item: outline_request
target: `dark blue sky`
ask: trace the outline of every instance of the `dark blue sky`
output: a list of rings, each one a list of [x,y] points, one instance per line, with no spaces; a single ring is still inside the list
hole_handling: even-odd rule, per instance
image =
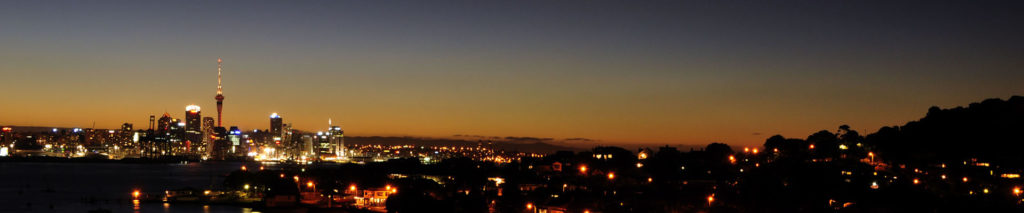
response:
[[[586,137],[611,142],[702,143],[713,141],[741,144],[759,144],[772,133],[796,137],[845,124],[869,133],[884,125],[896,125],[921,117],[929,106],[951,107],[994,97],[1004,98],[1023,92],[1024,6],[1020,1],[4,1],[0,3],[0,89],[9,93],[0,114],[0,124],[79,126],[117,127],[124,122],[144,124],[148,115],[169,112],[180,117],[186,104],[200,104],[207,116],[213,115],[216,57],[225,58],[225,122],[245,128],[267,128],[266,116],[275,111],[300,129],[315,130],[325,125],[328,117],[342,122],[350,134],[440,136],[459,134],[552,137]]]

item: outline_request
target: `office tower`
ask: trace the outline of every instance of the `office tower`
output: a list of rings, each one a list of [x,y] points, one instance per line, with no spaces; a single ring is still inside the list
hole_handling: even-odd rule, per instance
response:
[[[211,152],[211,157],[214,159],[218,159],[222,160],[228,157],[228,152],[231,146],[231,142],[227,140],[227,134],[228,134],[227,130],[223,127],[218,126],[213,129],[214,131],[213,139],[214,139],[213,145],[213,149]]]
[[[121,127],[119,134],[119,137],[117,141],[122,146],[131,142],[131,138],[133,131],[133,124],[129,123],[123,123]]]
[[[155,116],[154,115],[150,115],[149,120],[149,128],[147,129],[152,130],[154,129]]]
[[[338,126],[331,126],[328,133],[333,154],[338,157],[344,157],[345,155],[344,139],[343,130]]]
[[[169,114],[165,112],[159,119],[157,122],[157,128],[156,130],[158,134],[163,134],[167,133],[170,127],[170,124],[172,119]]]
[[[345,156],[344,135],[343,131],[340,126],[334,126],[332,121],[330,118],[328,121],[329,126],[327,134],[329,146],[331,147],[331,153],[340,158]]]
[[[236,126],[231,126],[228,132],[228,140],[231,144],[229,152],[230,153],[235,156],[239,156],[239,153],[244,153],[245,150],[241,148],[241,130]]]
[[[301,136],[302,146],[302,154],[308,156],[315,156],[315,153],[313,145],[313,136],[304,134]]]
[[[279,137],[283,138],[282,136],[283,122],[281,117],[276,113],[272,113],[270,116],[270,131],[271,137]]]
[[[213,149],[213,144],[214,128],[216,124],[214,118],[210,117],[203,117],[202,124],[202,131],[203,135],[202,145],[205,150],[205,155],[211,155],[210,151],[214,150]]]
[[[188,152],[198,151],[203,139],[201,117],[201,108],[196,105],[190,105],[186,106],[185,117],[185,146]]]

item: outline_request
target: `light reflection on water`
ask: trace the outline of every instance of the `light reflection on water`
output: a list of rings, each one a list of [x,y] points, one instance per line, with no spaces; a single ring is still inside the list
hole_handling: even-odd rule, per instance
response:
[[[137,188],[145,194],[162,195],[164,190],[189,187],[198,188],[221,187],[224,176],[240,167],[243,163],[229,162],[175,164],[132,164],[110,163],[49,163],[5,162],[0,164],[0,212],[85,212],[96,209],[107,209],[113,212],[249,212],[251,209],[234,206],[189,204],[169,204],[144,202],[134,205],[131,198],[131,192]]]

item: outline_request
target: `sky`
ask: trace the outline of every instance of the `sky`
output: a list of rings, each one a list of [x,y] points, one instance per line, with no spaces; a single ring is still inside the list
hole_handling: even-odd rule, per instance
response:
[[[800,137],[846,124],[864,133],[922,118],[930,106],[955,107],[990,98],[1006,98],[1024,93],[1024,3],[1015,1],[532,1],[0,1],[0,125],[84,127],[115,128],[126,122],[145,128],[149,115],[183,117],[186,104],[201,105],[203,116],[215,117],[216,60],[223,57],[224,125],[268,129],[270,113],[276,112],[299,130],[325,130],[329,118],[352,135],[447,137],[458,134],[468,135],[595,139],[597,144],[633,143],[700,144],[715,142],[743,145],[761,145],[771,134]]]

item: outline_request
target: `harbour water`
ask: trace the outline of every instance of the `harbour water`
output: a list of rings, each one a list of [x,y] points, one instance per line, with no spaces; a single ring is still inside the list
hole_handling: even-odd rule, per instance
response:
[[[0,162],[0,212],[87,212],[93,210],[102,209],[117,212],[252,212],[249,208],[225,205],[171,204],[145,202],[133,205],[131,194],[132,190],[140,190],[144,193],[156,196],[162,195],[164,190],[190,187],[200,189],[217,188],[221,187],[225,175],[239,168],[243,164],[236,162],[226,162],[162,164],[94,163],[76,163]]]

